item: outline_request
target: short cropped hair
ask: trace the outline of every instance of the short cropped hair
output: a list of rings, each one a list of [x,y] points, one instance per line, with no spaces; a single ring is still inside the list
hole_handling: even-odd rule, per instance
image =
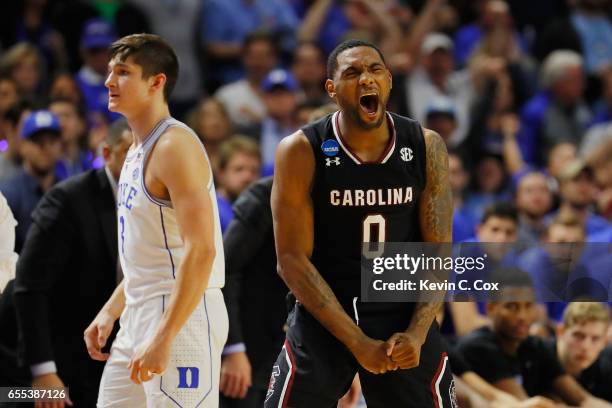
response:
[[[566,212],[559,212],[552,220],[548,226],[546,230],[547,233],[550,232],[551,228],[556,225],[563,226],[569,228],[576,228],[581,230],[583,234],[586,234],[586,229],[584,224],[581,219],[574,215],[570,213]]]
[[[492,204],[486,208],[482,217],[481,222],[482,224],[486,223],[489,218],[495,217],[504,219],[508,219],[512,221],[516,224],[519,222],[518,211],[515,205],[509,202],[504,202],[500,201]]]
[[[246,136],[236,135],[221,144],[219,148],[219,169],[224,170],[229,163],[232,157],[237,153],[241,153],[258,158],[261,162],[261,153],[258,144],[253,139]]]
[[[576,66],[582,67],[583,63],[583,59],[582,56],[574,51],[568,50],[556,50],[546,57],[546,58],[543,62],[541,70],[541,83],[543,88],[550,88],[554,83],[560,79],[562,79],[565,74],[567,69]]]
[[[610,324],[611,317],[609,307],[605,304],[597,302],[570,302],[563,313],[563,323],[566,328],[592,322],[601,322],[607,325]]]
[[[340,43],[331,53],[328,58],[327,63],[327,77],[331,80],[333,78],[338,67],[338,55],[346,50],[358,47],[368,47],[374,49],[379,55],[382,61],[386,64],[385,59],[382,52],[376,45],[371,42],[363,40],[351,39]]]
[[[177,81],[179,66],[177,57],[171,46],[159,36],[151,34],[133,34],[121,38],[113,43],[110,47],[111,58],[118,57],[120,61],[124,61],[131,56],[135,62],[142,67],[142,77],[145,79],[153,75],[163,73],[166,77],[166,82],[164,88],[164,98],[167,102]]]

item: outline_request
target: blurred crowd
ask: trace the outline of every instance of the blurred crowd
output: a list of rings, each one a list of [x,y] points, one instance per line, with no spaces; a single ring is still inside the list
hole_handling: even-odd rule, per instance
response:
[[[229,236],[227,298],[237,306],[228,305],[232,322],[222,392],[231,397],[243,397],[249,390],[265,388],[270,369],[268,357],[258,359],[249,349],[258,326],[240,313],[262,310],[256,297],[241,298],[249,287],[270,287],[244,281],[249,262],[263,265],[261,274],[280,296],[270,295],[267,301],[280,311],[266,348],[278,350],[285,313],[283,298],[287,290],[275,275],[269,206],[269,176],[273,174],[275,148],[282,139],[313,119],[336,110],[324,89],[327,56],[336,45],[348,38],[368,39],[380,47],[394,80],[388,109],[413,118],[441,135],[449,150],[450,180],[454,199],[453,242],[538,243],[612,242],[612,1],[606,0],[310,0],[25,0],[1,3],[0,19],[0,230],[15,229],[14,241],[0,236],[0,288],[17,273],[17,287],[27,293],[27,284],[19,285],[18,254],[27,249],[33,212],[46,193],[63,180],[113,166],[119,157],[117,132],[110,131],[122,119],[107,109],[108,94],[104,84],[109,58],[108,46],[120,36],[148,31],[163,36],[175,49],[180,61],[179,79],[170,101],[171,114],[191,126],[201,139],[211,160],[217,191],[222,230],[235,229]],[[569,362],[564,371],[579,374],[594,362],[611,337],[609,311],[577,307],[564,318],[565,303],[539,308],[530,323],[532,334],[566,341],[558,353],[585,347],[580,364]],[[473,302],[449,303],[443,328],[453,340],[508,318],[508,311],[490,310]],[[595,321],[603,329],[597,345],[580,346],[568,326],[588,326]],[[2,311],[0,300],[0,325],[17,328],[16,318],[3,320]],[[609,345],[602,364],[612,373],[612,358]],[[484,368],[478,374],[493,384],[496,377]],[[540,389],[523,384],[528,395],[540,395]]]

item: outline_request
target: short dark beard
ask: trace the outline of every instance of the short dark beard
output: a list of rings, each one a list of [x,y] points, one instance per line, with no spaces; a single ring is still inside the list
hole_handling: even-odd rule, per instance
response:
[[[364,121],[359,114],[359,108],[355,109],[349,109],[345,110],[349,117],[351,121],[361,128],[365,130],[369,130],[379,128],[383,123],[386,117],[384,110],[380,117],[377,121],[373,123],[369,123]]]

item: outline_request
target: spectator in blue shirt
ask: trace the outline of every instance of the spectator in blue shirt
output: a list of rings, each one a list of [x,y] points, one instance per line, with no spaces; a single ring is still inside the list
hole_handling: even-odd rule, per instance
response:
[[[611,227],[611,223],[604,218],[594,213],[592,209],[594,205],[597,191],[596,186],[594,182],[592,169],[585,164],[581,159],[577,159],[566,166],[564,170],[558,176],[559,186],[560,204],[558,213],[568,213],[579,219],[584,225],[587,236],[598,233]]]
[[[560,141],[565,140],[578,144],[582,138],[587,126],[591,119],[591,113],[588,107],[583,102],[584,81],[583,60],[579,54],[568,50],[558,50],[550,54],[543,63],[541,70],[541,81],[544,89],[529,100],[522,109],[521,116],[521,128],[517,139],[524,161],[530,165],[541,165],[543,161],[543,156],[552,146]]]
[[[110,24],[103,20],[97,19],[86,21],[81,38],[81,48],[84,60],[84,64],[78,72],[76,76],[76,80],[83,95],[88,115],[101,115],[110,121],[117,119],[121,115],[108,111],[108,90],[104,85],[106,75],[110,58],[110,54],[107,48],[117,39],[114,29]]]
[[[553,197],[548,182],[547,177],[544,173],[537,171],[531,171],[522,176],[517,183],[516,194],[516,203],[519,210],[519,217],[518,240],[523,243],[536,244],[540,241],[542,235],[546,227],[545,222],[545,216],[551,209],[553,202]]]
[[[506,171],[502,157],[496,154],[490,153],[483,153],[474,167],[472,180],[473,186],[468,192],[465,199],[465,210],[471,214],[473,218],[480,219],[483,215],[486,208],[495,203],[501,201],[509,201],[512,199],[508,186],[508,175]]]
[[[259,178],[261,170],[261,157],[258,145],[250,138],[243,136],[235,136],[220,145],[218,155],[218,173],[214,176],[217,183],[217,201],[222,232],[227,228],[234,216],[232,206],[234,202],[242,192],[253,182]]]
[[[295,46],[295,30],[298,26],[299,22],[290,3],[282,0],[204,0],[202,10],[202,24],[201,33],[204,46],[211,63],[210,79],[218,86],[239,80],[245,75],[240,63],[240,59],[243,48],[243,44],[248,34],[258,31],[265,31],[269,32],[279,39],[280,49],[285,52],[291,52]]]
[[[602,86],[602,100],[597,105],[594,114],[594,116],[590,124],[591,127],[597,125],[612,122],[612,67],[610,67],[601,74]]]
[[[21,133],[21,149],[23,157],[23,167],[15,176],[0,185],[0,190],[5,197],[17,221],[15,247],[16,252],[20,251],[25,240],[26,234],[31,224],[30,215],[42,196],[57,180],[54,172],[56,164],[61,154],[61,133],[59,120],[52,112],[42,110],[32,112],[24,121]]]
[[[478,220],[474,219],[471,213],[465,209],[464,202],[465,191],[469,182],[469,173],[466,171],[462,157],[455,151],[450,150],[449,153],[449,181],[453,195],[453,242],[460,242],[473,237],[475,233]]]
[[[62,137],[62,157],[58,162],[56,168],[56,174],[60,180],[64,179],[91,169],[93,166],[93,154],[86,148],[87,144],[86,120],[83,111],[69,99],[58,98],[52,101],[49,106],[49,110],[59,117]]]
[[[553,219],[546,232],[543,246],[534,247],[523,253],[518,261],[518,266],[532,276],[537,291],[538,301],[546,302],[547,316],[554,321],[559,321],[566,302],[574,300],[589,299],[602,301],[607,299],[611,280],[609,271],[612,260],[605,246],[594,244],[587,246],[582,245],[586,237],[584,225],[579,218],[567,213],[562,213]]]
[[[260,141],[260,145],[262,154],[262,176],[273,175],[275,153],[279,142],[285,137],[297,131],[298,127],[295,112],[297,107],[299,87],[296,80],[290,72],[282,69],[278,69],[269,73],[262,83],[263,98],[266,108],[267,113],[262,122]]]

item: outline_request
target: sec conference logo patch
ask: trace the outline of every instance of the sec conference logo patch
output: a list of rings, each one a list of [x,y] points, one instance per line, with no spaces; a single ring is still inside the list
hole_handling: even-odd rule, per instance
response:
[[[333,139],[329,139],[322,143],[321,148],[324,154],[329,157],[333,157],[337,155],[339,152],[339,145],[337,141]]]
[[[412,149],[408,148],[409,147],[405,147],[400,150],[401,159],[406,162],[408,162],[412,160],[413,158],[413,153]]]

